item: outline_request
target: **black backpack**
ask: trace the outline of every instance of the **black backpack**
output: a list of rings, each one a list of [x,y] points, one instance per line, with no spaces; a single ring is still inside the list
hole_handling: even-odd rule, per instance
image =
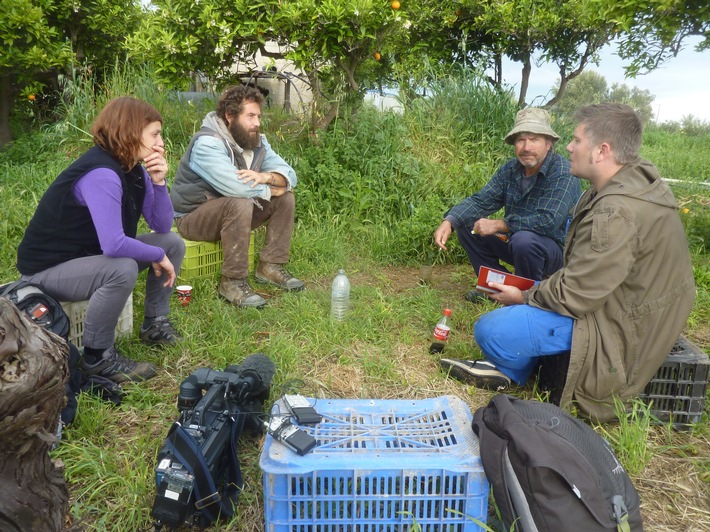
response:
[[[47,294],[38,286],[25,281],[19,280],[0,287],[0,296],[8,299],[21,311],[34,322],[68,341],[68,336],[70,329],[70,320],[60,303],[53,297]],[[74,344],[69,343],[69,378],[66,385],[67,403],[61,413],[61,419],[65,426],[69,424],[75,419],[77,404],[77,395],[81,389],[83,378],[79,365],[80,353]]]
[[[70,320],[60,303],[53,297],[47,294],[38,286],[25,281],[19,280],[0,287],[0,296],[6,297],[20,310],[24,312],[34,322],[67,340],[70,328]]]
[[[490,484],[506,530],[519,532],[577,530],[588,532],[603,531],[643,531],[639,497],[628,475],[616,458],[610,445],[588,425],[552,404],[518,399],[499,393],[487,406],[479,408],[475,413],[472,426],[479,439],[482,464]]]

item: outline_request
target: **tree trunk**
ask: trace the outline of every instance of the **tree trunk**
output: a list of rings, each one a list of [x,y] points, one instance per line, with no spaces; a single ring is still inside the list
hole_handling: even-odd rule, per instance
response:
[[[526,100],[527,90],[529,85],[529,81],[531,72],[531,64],[530,53],[528,53],[523,63],[522,73],[521,78],[521,83],[518,102],[518,106],[520,109],[524,108],[526,104]]]
[[[9,122],[9,118],[13,93],[11,86],[12,84],[12,76],[4,72],[0,77],[0,147],[10,142],[12,138]]]
[[[0,501],[0,530],[5,532],[48,531],[63,531],[69,495],[61,466],[52,461],[48,452],[55,438],[60,412],[66,400],[65,383],[68,377],[68,346],[61,338],[36,325],[5,298],[0,298],[0,483],[2,490]]]
[[[329,101],[323,93],[321,87],[317,72],[309,70],[306,74],[308,78],[313,98],[311,104],[311,133],[315,135],[321,130],[325,130],[338,114],[340,106],[337,101]]]

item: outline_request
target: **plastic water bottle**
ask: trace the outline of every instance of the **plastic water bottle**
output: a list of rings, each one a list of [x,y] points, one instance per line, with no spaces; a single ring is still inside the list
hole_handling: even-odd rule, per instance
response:
[[[331,318],[338,321],[342,321],[344,318],[349,306],[350,294],[350,283],[343,269],[340,269],[332,284],[331,309]]]
[[[431,354],[441,353],[444,349],[450,333],[450,326],[448,320],[451,314],[451,310],[447,308],[443,310],[443,314],[437,323],[434,329],[434,338],[429,350]]]

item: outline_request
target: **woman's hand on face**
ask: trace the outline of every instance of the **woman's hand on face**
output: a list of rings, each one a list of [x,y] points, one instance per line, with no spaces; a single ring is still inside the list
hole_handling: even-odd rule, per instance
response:
[[[165,151],[163,147],[159,146],[153,146],[152,153],[145,158],[143,162],[147,172],[153,183],[156,185],[162,186],[166,184],[166,180],[165,180],[168,170],[168,165],[165,156]]]

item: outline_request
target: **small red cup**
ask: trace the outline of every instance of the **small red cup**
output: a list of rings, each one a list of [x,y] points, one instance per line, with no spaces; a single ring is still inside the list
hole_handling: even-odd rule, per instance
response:
[[[182,306],[187,306],[191,300],[192,292],[192,286],[188,285],[181,285],[176,287],[177,295],[180,302]]]

